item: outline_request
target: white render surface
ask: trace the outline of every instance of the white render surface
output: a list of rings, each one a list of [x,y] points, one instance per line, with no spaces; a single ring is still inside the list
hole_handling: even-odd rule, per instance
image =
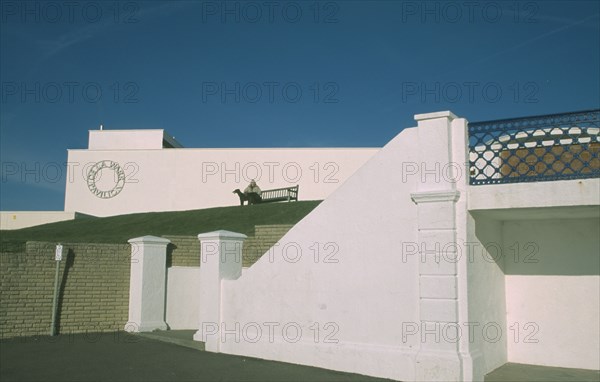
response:
[[[167,281],[166,322],[170,330],[194,329],[198,328],[199,297],[200,289],[200,267],[194,267],[174,266],[167,269]]]
[[[597,209],[600,204],[600,179],[587,179],[521,183],[469,186],[469,210],[495,210],[525,208],[570,207],[592,206]]]
[[[82,216],[83,215],[76,212],[62,211],[2,211],[0,214],[0,230],[13,230],[62,221],[72,220]]]
[[[507,252],[505,257],[507,324],[506,333],[507,339],[508,361],[517,363],[600,370],[600,275],[600,245],[599,240],[600,220],[596,218],[583,219],[562,219],[527,221],[523,220],[504,222],[502,231],[503,247]]]
[[[146,130],[89,130],[89,139],[88,150],[127,150],[150,149],[163,149],[163,141],[167,141],[171,145],[175,147],[183,147],[162,129]]]
[[[129,306],[129,318],[124,330],[132,332],[144,332],[156,330],[166,330],[167,326],[165,322],[166,274],[166,249],[170,240],[153,236],[144,236],[128,240],[131,245],[131,256]]]
[[[409,196],[416,188],[416,181],[404,182],[399,171],[389,171],[391,164],[418,158],[415,145],[416,129],[406,129],[352,176],[336,191],[286,234],[272,252],[266,254],[237,280],[222,282],[222,321],[228,330],[240,327],[241,337],[237,342],[232,334],[221,339],[220,352],[243,355],[405,380],[415,380],[415,359],[419,346],[419,336],[410,336],[403,342],[402,323],[418,323],[419,280],[418,275],[418,255],[410,256],[403,263],[402,242],[417,242],[417,208]],[[299,328],[300,337],[293,333]],[[317,248],[319,252],[315,262]]]
[[[461,255],[467,259],[468,269],[467,275],[468,289],[468,301],[469,321],[474,329],[472,338],[474,351],[482,356],[478,367],[482,368],[481,373],[486,374],[501,366],[508,361],[506,343],[506,319],[507,311],[505,299],[505,283],[504,264],[502,260],[494,261],[497,248],[502,245],[502,221],[479,216],[475,219],[469,213],[468,222],[468,236],[466,241],[461,244]],[[463,335],[469,338],[469,327],[463,324]],[[498,328],[502,333],[494,333]]]
[[[459,176],[465,173],[466,153],[467,149],[466,120],[457,117],[450,112],[415,115],[417,122],[420,171],[417,184],[417,192],[410,195],[418,209],[418,241],[422,258],[419,264],[419,317],[421,336],[419,349],[416,359],[416,380],[443,381],[482,379],[483,375],[478,354],[466,337],[461,335],[462,324],[470,319],[467,307],[466,259],[457,256],[459,252],[458,243],[464,242],[467,233],[466,208],[466,178]],[[451,163],[456,165],[444,166]]]
[[[242,248],[246,235],[224,230],[199,234],[201,259],[200,260],[200,283],[198,325],[198,330],[194,335],[194,340],[205,342],[205,351],[221,352],[221,343],[220,339],[222,318],[221,306],[223,302],[222,291],[222,280],[234,280],[240,277],[242,273]]]
[[[426,244],[427,249],[434,248],[437,240],[455,241],[467,239],[466,184],[454,180],[438,182],[435,176],[424,177],[411,171],[411,177],[402,171],[404,164],[420,163],[424,158],[429,169],[438,160],[465,163],[465,120],[444,113],[419,116],[419,128],[405,129],[353,175],[343,185],[293,228],[253,266],[244,271],[239,279],[222,281],[220,317],[220,352],[239,354],[402,380],[481,380],[485,369],[482,357],[471,349],[468,339],[460,338],[458,342],[423,340],[421,332],[408,333],[406,328],[419,328],[421,322],[453,324],[468,320],[466,261],[437,268],[433,263],[422,264],[420,250],[413,250],[415,245]],[[425,142],[436,142],[436,149],[425,150]],[[427,161],[432,151],[439,155]]]
[[[378,148],[281,148],[251,149],[213,149],[169,148],[165,149],[112,149],[68,150],[68,159],[71,176],[67,179],[65,197],[65,210],[74,210],[97,216],[109,216],[140,212],[175,211],[239,205],[239,199],[232,191],[238,188],[243,190],[253,178],[263,190],[299,185],[299,200],[321,200],[327,197],[380,149]],[[119,165],[124,178],[120,192],[111,198],[100,198],[89,189],[87,176],[93,166],[100,161],[110,161]],[[112,168],[105,168],[98,172],[95,186],[102,191],[111,191],[118,183],[117,174]]]

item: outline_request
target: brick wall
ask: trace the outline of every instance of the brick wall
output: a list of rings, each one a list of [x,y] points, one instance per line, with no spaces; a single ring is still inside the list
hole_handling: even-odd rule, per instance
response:
[[[58,325],[59,333],[70,333],[115,330],[122,330],[128,318],[129,281],[130,271],[130,246],[126,244],[77,244],[63,244],[63,259],[60,263]],[[56,263],[54,259],[55,243],[35,242],[27,242],[25,248],[18,251],[3,250],[0,256],[0,338],[44,334],[49,334],[51,324],[55,269]]]
[[[175,266],[200,267],[200,244],[197,236],[186,236],[164,235],[161,236],[171,241],[167,248],[167,267]]]
[[[243,251],[243,266],[247,267],[253,264],[271,247],[293,227],[293,225],[259,225],[255,227],[255,235],[250,237],[244,242]],[[200,266],[200,243],[196,236],[183,236],[163,235],[173,243],[168,247],[167,256],[167,262],[168,266],[183,266],[196,267]]]
[[[248,267],[252,265],[287,233],[294,225],[259,225],[255,227],[255,235],[248,237],[243,246],[243,266]]]
[[[94,332],[123,330],[128,318],[130,263],[131,249],[129,244],[63,243],[63,259],[60,263],[59,287],[58,332],[63,333]],[[0,255],[0,338],[46,334],[50,334],[55,268],[54,253],[56,243],[30,241],[25,245],[3,246]],[[245,241],[243,253],[243,266],[247,267],[254,263],[290,229],[293,225],[264,225],[255,227],[255,236],[251,236]],[[200,266],[200,245],[196,236],[163,236],[172,241],[167,250],[167,266]]]

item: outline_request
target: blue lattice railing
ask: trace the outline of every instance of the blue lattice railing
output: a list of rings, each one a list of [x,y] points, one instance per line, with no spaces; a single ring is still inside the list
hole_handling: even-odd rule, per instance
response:
[[[469,138],[470,184],[476,185],[557,180],[600,177],[599,139],[600,131],[600,110],[586,111],[472,123],[468,126]]]

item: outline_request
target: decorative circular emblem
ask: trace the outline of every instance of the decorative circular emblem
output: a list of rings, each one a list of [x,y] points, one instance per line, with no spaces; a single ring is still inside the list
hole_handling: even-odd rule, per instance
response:
[[[99,198],[108,199],[113,197],[120,193],[124,186],[125,182],[125,173],[118,163],[110,160],[103,160],[94,164],[89,171],[87,175],[87,184],[90,191]],[[106,170],[112,170],[112,177],[108,176]]]

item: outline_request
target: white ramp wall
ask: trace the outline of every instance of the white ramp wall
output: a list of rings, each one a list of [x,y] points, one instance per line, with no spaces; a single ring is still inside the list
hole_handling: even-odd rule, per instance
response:
[[[403,182],[401,167],[403,161],[417,162],[415,149],[416,129],[407,129],[387,145],[340,188],[290,231],[266,254],[237,280],[223,281],[223,295],[221,339],[221,352],[230,353],[401,379],[414,379],[414,360],[418,346],[418,336],[412,336],[403,343],[402,322],[418,322],[418,284],[417,261],[403,262],[401,250],[403,241],[417,242],[416,207],[409,197],[415,186],[413,179]]]
[[[459,380],[482,379],[482,360],[471,357],[468,339],[459,336],[455,341],[439,341],[440,328],[456,328],[459,322],[468,322],[466,260],[444,265],[434,261],[440,254],[439,243],[455,247],[456,240],[466,240],[467,224],[465,193],[466,121],[447,112],[418,115],[419,127],[404,130],[352,176],[337,190],[291,230],[253,266],[234,278],[220,281],[221,305],[217,312],[218,322],[209,322],[212,315],[201,313],[198,338],[204,338],[216,351],[309,365],[401,380]],[[434,332],[422,326],[423,322],[434,327]],[[210,327],[213,338],[203,328]]]

